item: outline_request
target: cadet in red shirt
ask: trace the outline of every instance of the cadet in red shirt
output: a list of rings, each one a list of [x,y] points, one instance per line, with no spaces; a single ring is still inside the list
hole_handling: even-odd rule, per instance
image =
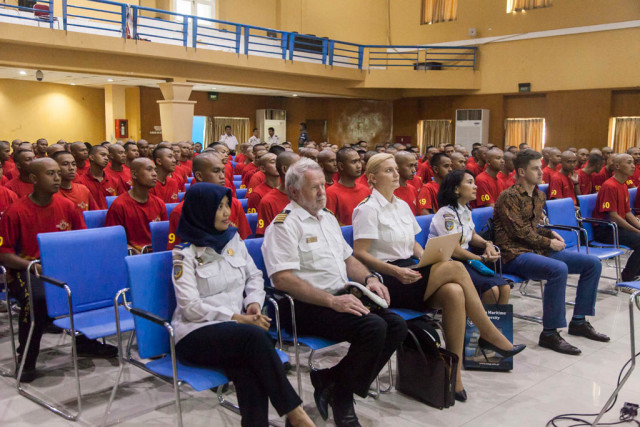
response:
[[[0,218],[3,212],[13,203],[18,200],[18,196],[12,191],[6,188],[7,187],[0,186]]]
[[[125,156],[124,159],[124,165],[129,169],[132,162],[137,158],[141,157],[140,152],[136,143],[132,141],[125,143],[123,147]],[[113,144],[116,145],[120,144]]]
[[[3,171],[3,179],[5,179],[5,175],[9,174],[11,177],[16,168],[14,163],[11,158],[11,152],[10,145],[8,141],[0,141],[0,166]],[[8,182],[10,178],[6,177],[6,181]],[[15,173],[17,174],[17,170]]]
[[[256,236],[262,236],[268,225],[272,222],[276,215],[280,213],[290,201],[286,192],[285,181],[286,172],[293,163],[297,162],[301,158],[296,154],[287,150],[278,155],[276,161],[276,167],[280,177],[280,181],[279,185],[264,196],[261,200],[258,206],[258,219],[257,223]]]
[[[431,160],[433,172],[433,181],[428,182],[423,185],[418,194],[418,211],[420,215],[435,214],[438,210],[437,195],[441,184],[446,176],[451,170],[451,161],[449,157],[442,153],[435,154]]]
[[[575,169],[577,162],[577,156],[571,151],[567,150],[561,154],[561,170],[551,175],[551,180],[548,192],[550,199],[558,199],[571,197],[578,210],[579,208],[576,196],[576,189],[578,195],[580,194],[579,187],[579,179]]]
[[[561,153],[559,149],[550,147],[547,151],[548,155],[548,163],[542,170],[543,174],[542,183],[545,184],[549,184],[551,179],[551,175],[556,172],[556,168],[561,161]]]
[[[240,145],[240,149],[243,152],[235,158],[237,163],[234,169],[234,175],[243,175],[245,168],[254,161],[253,148],[254,147],[249,144],[244,143]],[[239,156],[242,156],[242,160],[239,159]]]
[[[149,223],[168,220],[165,204],[162,200],[149,193],[156,185],[157,177],[156,168],[151,160],[146,158],[137,158],[131,164],[131,170],[133,185],[131,189],[117,197],[107,212],[105,226],[121,225],[125,228],[129,248],[139,254],[144,246],[151,245],[151,239]]]
[[[79,182],[87,187],[91,193],[99,209],[107,209],[106,196],[117,196],[117,182],[105,172],[108,162],[108,150],[103,146],[93,146],[89,155],[90,167],[86,174],[80,177]]]
[[[433,176],[433,171],[430,162],[432,157],[439,152],[437,148],[433,147],[428,147],[425,156],[423,157],[423,161],[417,169],[417,175],[421,178],[422,182],[418,189],[422,187],[422,183],[430,182]]]
[[[500,182],[502,186],[503,190],[510,187],[516,183],[514,162],[515,158],[515,154],[507,150],[504,154],[504,166],[502,170],[498,173],[497,177]]]
[[[265,182],[266,178],[265,173],[259,168],[253,175],[250,181],[247,186],[247,188],[248,192],[254,189],[258,186]],[[259,161],[264,155],[258,159],[258,164],[260,164]]]
[[[267,152],[266,145],[261,143],[252,147],[253,151],[254,161],[246,166],[243,171],[242,175],[241,188],[247,188],[253,175],[258,171],[258,167],[257,160],[258,159]]]
[[[98,207],[93,197],[87,187],[82,184],[73,182],[75,178],[77,170],[74,157],[68,152],[62,151],[54,154],[52,158],[58,163],[61,171],[61,184],[59,192],[56,196],[61,196],[73,202],[76,207],[80,212],[90,210],[97,210]]]
[[[260,171],[265,177],[265,182],[254,188],[249,187],[247,191],[248,196],[247,213],[257,213],[257,209],[260,201],[267,193],[278,186],[279,182],[279,174],[276,165],[277,156],[272,153],[268,153],[261,156],[258,160]],[[253,180],[257,175],[256,173],[252,179]]]
[[[223,186],[224,180],[224,166],[217,152],[205,152],[194,158],[192,167],[194,176],[193,183],[206,182]],[[241,203],[237,198],[233,197],[230,204],[231,211],[229,219],[234,227],[237,227],[239,235],[242,239],[246,239],[252,232],[245,214]],[[176,233],[182,210],[183,202],[180,202],[171,213],[169,219],[169,223],[168,250],[172,250],[175,245],[182,242]]]
[[[225,177],[229,182],[233,182],[233,175],[234,173],[232,164],[230,162],[231,156],[229,147],[225,143],[217,142],[210,145],[212,149],[221,155],[221,159],[225,167]],[[267,147],[263,144],[262,144],[265,152]],[[246,188],[248,181],[246,183],[242,183],[246,186],[240,188]]]
[[[144,140],[145,139],[140,139],[137,143],[138,152],[140,157],[152,158],[152,155],[150,147],[148,141]]]
[[[635,169],[632,177],[631,178],[634,187],[640,186],[640,148],[636,147],[632,147],[628,149],[626,153],[632,156],[634,160]]]
[[[455,170],[465,170],[466,168],[466,160],[463,154],[459,152],[455,151],[450,155],[448,156],[450,157],[452,164],[452,171]]]
[[[577,150],[577,154],[578,162],[577,169],[582,169],[587,166],[587,163],[590,152],[585,148],[581,148]]]
[[[504,168],[504,156],[502,150],[496,147],[492,147],[486,154],[487,162],[487,169],[476,177],[476,183],[477,189],[475,202],[471,203],[472,208],[484,207],[486,206],[493,207],[499,195],[504,189],[502,184],[497,178],[498,172]]]
[[[71,153],[74,157],[76,161],[77,170],[76,174],[76,178],[74,182],[80,182],[80,177],[88,172],[90,165],[88,160],[89,156],[89,152],[86,145],[82,142],[77,141],[70,144],[69,149]]]
[[[595,193],[596,191],[593,181],[593,178],[598,172],[602,167],[603,159],[601,155],[597,153],[593,153],[589,155],[587,163],[583,169],[578,170],[578,178],[580,193],[581,195],[585,195]]]
[[[181,150],[182,156],[182,162],[186,171],[188,172],[187,176],[192,176],[192,166],[193,150],[192,145],[188,142],[180,142],[179,145]]]
[[[29,165],[35,158],[34,152],[27,150],[19,150],[14,156],[17,170],[19,175],[12,179],[6,184],[6,188],[12,191],[20,197],[23,197],[29,194],[33,191],[33,184],[29,178]]]
[[[175,178],[169,176],[175,169],[175,160],[173,150],[165,146],[161,146],[154,149],[153,156],[157,172],[157,180],[154,188],[149,193],[159,198],[165,203],[178,203],[179,185]]]
[[[414,154],[406,151],[400,151],[395,154],[395,160],[398,168],[399,180],[399,187],[394,190],[394,195],[407,203],[414,215],[418,215],[417,199],[418,195],[418,190],[410,183],[415,177],[417,166],[417,160]]]
[[[83,217],[71,202],[61,197],[54,197],[60,186],[60,169],[56,161],[48,158],[33,159],[28,168],[29,178],[34,184],[33,193],[18,200],[7,209],[0,220],[0,263],[10,270],[9,291],[18,302],[21,308],[19,318],[19,346],[17,350],[18,356],[22,357],[29,332],[32,308],[35,319],[31,342],[25,358],[21,382],[31,382],[36,376],[36,363],[39,352],[41,338],[48,319],[43,284],[37,276],[32,276],[31,280],[33,307],[29,302],[29,296],[26,281],[26,269],[31,260],[39,258],[40,254],[36,235],[40,233],[86,229]],[[79,335],[76,340],[78,356],[116,357],[117,351],[115,347],[101,344]],[[36,265],[38,273],[42,272],[40,266]]]
[[[337,153],[337,163],[340,176],[339,180],[326,190],[326,208],[330,210],[336,217],[341,226],[352,224],[352,215],[355,207],[371,193],[370,187],[356,183],[357,179],[362,175],[362,164],[358,152],[352,148],[341,148]]]
[[[640,274],[640,221],[633,214],[630,209],[628,188],[624,182],[634,173],[635,167],[632,156],[627,154],[617,154],[612,156],[614,175],[603,183],[597,196],[596,205],[593,214],[595,218],[611,220],[617,224],[619,244],[629,247],[633,250],[621,275],[622,281],[637,281]],[[599,225],[593,229],[597,241],[612,244],[614,239],[609,226]]]
[[[338,172],[337,166],[336,155],[332,150],[328,149],[323,149],[318,155],[317,159],[319,165],[323,168],[323,172],[325,176],[325,189],[334,184],[334,180],[333,176]]]
[[[472,150],[472,155],[467,162],[467,170],[473,173],[476,178],[484,171],[486,167],[487,161],[485,157],[488,150],[486,146],[481,145]]]
[[[124,162],[128,162],[128,157],[124,147],[119,144],[113,144],[108,147],[110,165],[105,169],[105,173],[109,175],[116,184],[117,196],[127,191],[131,188],[132,184],[130,169]],[[134,147],[130,151],[138,153],[137,146],[133,143],[128,143],[124,146]]]

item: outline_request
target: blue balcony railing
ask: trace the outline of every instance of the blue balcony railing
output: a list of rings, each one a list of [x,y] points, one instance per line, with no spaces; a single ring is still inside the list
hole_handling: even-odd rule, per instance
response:
[[[367,69],[412,68],[417,70],[458,69],[476,69],[477,47],[461,47],[406,45],[363,45],[296,33],[182,14],[169,11],[104,0],[62,0],[62,27],[53,13],[53,0],[35,2],[31,8],[0,3],[0,21],[32,25],[44,23],[50,27],[71,31],[183,46],[187,48],[217,50],[246,55],[273,57],[291,61],[316,63],[333,66]]]

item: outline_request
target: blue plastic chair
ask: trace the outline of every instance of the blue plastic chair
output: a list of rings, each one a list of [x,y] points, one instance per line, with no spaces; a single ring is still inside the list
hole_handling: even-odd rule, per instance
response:
[[[548,190],[549,184],[540,184],[539,186],[538,184],[538,189],[544,193],[546,197],[548,194]]]
[[[118,307],[118,316],[114,311],[114,302],[120,289],[126,286],[127,278],[124,259],[127,254],[127,243],[125,229],[119,226],[105,228],[47,233],[42,233],[37,235],[41,255],[40,262],[42,266],[44,287],[48,316],[55,319],[53,323],[58,327],[68,331],[71,337],[73,363],[77,395],[77,414],[72,414],[65,409],[32,394],[23,389],[18,378],[17,386],[20,393],[53,412],[70,420],[76,420],[82,411],[82,401],[76,347],[76,333],[84,334],[90,340],[114,335],[119,331],[128,331],[133,329],[133,317],[122,307]],[[31,296],[31,277],[29,273],[27,282]],[[30,265],[29,271],[39,261],[35,260]],[[30,338],[25,346],[30,346]]]
[[[255,235],[257,227],[257,213],[247,213],[246,216],[248,222],[251,229],[252,233],[248,238],[248,239],[256,237],[255,236]]]
[[[430,226],[434,215],[430,214],[431,215],[423,215],[415,217],[418,223],[422,230],[415,236],[415,240],[424,248],[428,239]]]
[[[179,192],[178,195],[179,202],[181,202],[183,200],[185,193],[186,192]]]
[[[242,199],[238,199],[241,203],[243,209],[246,214],[248,207],[248,199],[244,198]]]
[[[233,180],[236,181],[241,181],[242,177],[242,175],[235,175],[234,173],[233,178]]]
[[[101,228],[105,226],[105,222],[106,218],[107,210],[96,210],[92,211],[84,211],[83,214],[86,225],[88,229]]]
[[[109,208],[118,196],[107,196],[105,197],[107,204],[107,208]]]
[[[240,180],[234,180],[233,183],[236,189],[237,191],[237,189],[241,189],[241,185],[242,185]]]
[[[191,184],[190,183],[186,183],[188,184],[185,184],[185,192],[189,190],[187,189],[189,189]]]
[[[474,223],[475,231],[478,233],[482,233],[485,231],[490,218],[492,218],[493,214],[493,207],[483,207],[477,208],[472,210],[472,219]]]
[[[180,203],[167,203],[166,205],[165,203],[167,214],[167,216],[170,216],[173,209]]]
[[[247,198],[246,196],[247,194],[247,190],[246,188],[244,189],[236,189],[236,198],[240,199]]]
[[[168,239],[169,229],[169,221],[158,221],[156,222],[151,222],[149,223],[151,238],[152,250],[154,253],[163,252],[167,250]]]
[[[343,237],[348,244],[353,248],[354,235],[353,232],[353,227],[352,225],[348,225],[346,226],[342,226],[341,228]]]
[[[195,177],[189,176],[191,177],[187,177],[187,180],[189,184],[191,184],[194,178]]]
[[[634,211],[635,202],[637,193],[637,188],[632,188],[628,190],[629,194],[629,201],[632,212]]]
[[[188,383],[196,392],[218,387],[218,398],[222,406],[234,410],[238,409],[222,397],[222,385],[230,382],[221,370],[185,365],[176,359],[173,332],[170,326],[170,320],[176,307],[175,296],[172,283],[172,252],[164,252],[125,257],[125,262],[128,275],[129,287],[128,292],[131,297],[131,304],[127,301],[125,292],[122,293],[127,314],[132,315],[135,323],[135,332],[140,359],[154,359],[146,362],[131,359],[128,355],[120,358],[120,368],[104,416],[104,422],[108,417],[111,406],[116,394],[124,368],[128,363],[141,367],[163,380],[173,384],[178,425],[182,426],[182,412],[180,400],[180,383]],[[122,331],[118,331],[119,344],[122,348]]]

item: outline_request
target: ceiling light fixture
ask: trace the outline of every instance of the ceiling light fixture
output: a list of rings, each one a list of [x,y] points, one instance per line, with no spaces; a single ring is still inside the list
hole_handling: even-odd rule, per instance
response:
[[[114,80],[110,78],[106,80],[109,82],[113,82]]]
[[[26,75],[27,73],[26,71],[22,70],[20,70],[19,73],[21,75]]]
[[[292,94],[293,97],[298,97],[298,94],[294,94],[296,93]]]
[[[70,85],[76,85],[76,83],[70,83]]]

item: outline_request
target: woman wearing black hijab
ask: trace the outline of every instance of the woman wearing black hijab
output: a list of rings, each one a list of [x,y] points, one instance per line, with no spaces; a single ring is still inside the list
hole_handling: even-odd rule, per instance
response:
[[[231,191],[221,186],[208,183],[196,183],[187,192],[180,221],[176,232],[183,242],[173,249],[173,281],[177,304],[172,320],[178,357],[185,363],[222,369],[235,385],[243,426],[268,426],[268,404],[269,398],[280,416],[287,414],[287,423],[296,426],[314,425],[302,408],[300,399],[287,379],[280,359],[267,332],[271,320],[260,312],[265,297],[262,274],[256,267],[235,228],[229,226]]]

